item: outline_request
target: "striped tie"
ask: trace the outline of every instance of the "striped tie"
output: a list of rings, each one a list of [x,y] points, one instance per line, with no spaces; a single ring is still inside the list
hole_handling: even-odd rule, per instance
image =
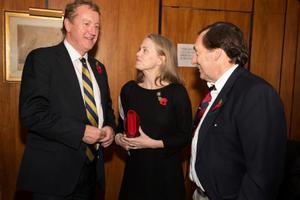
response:
[[[95,127],[98,127],[98,117],[96,105],[94,97],[93,86],[91,80],[91,76],[87,66],[86,60],[85,58],[81,58],[80,60],[83,66],[82,69],[82,80],[84,92],[84,98],[86,110],[87,117],[91,125]],[[88,145],[86,149],[86,154],[89,160],[92,161],[94,160],[96,154],[96,150],[95,146],[92,145]]]

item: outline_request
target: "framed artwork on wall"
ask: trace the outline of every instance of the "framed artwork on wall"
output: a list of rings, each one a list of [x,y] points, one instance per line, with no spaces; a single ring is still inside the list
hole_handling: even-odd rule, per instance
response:
[[[54,45],[58,43],[63,39],[63,35],[61,31],[63,20],[62,13],[54,15],[52,10],[50,10],[51,15],[43,9],[37,10],[33,9],[28,12],[22,12],[4,11],[4,17],[5,21],[4,26],[5,33],[4,34],[4,61],[5,81],[20,81],[25,60],[29,52],[36,48],[50,46]],[[43,13],[45,14],[43,17]]]

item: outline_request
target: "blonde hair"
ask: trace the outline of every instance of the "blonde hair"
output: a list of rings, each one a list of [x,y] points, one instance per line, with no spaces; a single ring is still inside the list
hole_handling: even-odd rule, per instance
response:
[[[146,35],[145,39],[147,38],[151,40],[155,44],[155,48],[158,55],[166,57],[165,58],[162,65],[161,72],[155,79],[155,85],[158,81],[162,86],[162,82],[175,83],[181,83],[180,77],[179,76],[176,70],[177,64],[177,57],[176,50],[174,46],[170,40],[160,35],[151,33],[153,34]],[[140,83],[144,81],[144,74],[141,70],[137,70],[136,82]]]

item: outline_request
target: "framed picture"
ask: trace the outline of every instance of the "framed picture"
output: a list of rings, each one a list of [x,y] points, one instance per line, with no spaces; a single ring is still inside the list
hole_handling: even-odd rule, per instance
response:
[[[5,81],[20,81],[24,64],[27,56],[30,51],[39,47],[43,47],[50,46],[57,44],[63,39],[63,35],[61,31],[62,26],[63,22],[63,17],[44,16],[31,15],[28,13],[20,12],[4,11],[5,19],[5,28],[4,51]]]

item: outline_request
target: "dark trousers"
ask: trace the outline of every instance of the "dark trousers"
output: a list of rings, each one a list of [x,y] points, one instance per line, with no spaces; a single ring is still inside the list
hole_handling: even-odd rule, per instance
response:
[[[83,168],[82,168],[80,176],[77,184],[73,192],[69,195],[64,196],[60,196],[45,194],[37,193],[33,193],[33,200],[92,200],[95,198],[96,180],[96,166],[95,162],[88,164],[84,164]]]

